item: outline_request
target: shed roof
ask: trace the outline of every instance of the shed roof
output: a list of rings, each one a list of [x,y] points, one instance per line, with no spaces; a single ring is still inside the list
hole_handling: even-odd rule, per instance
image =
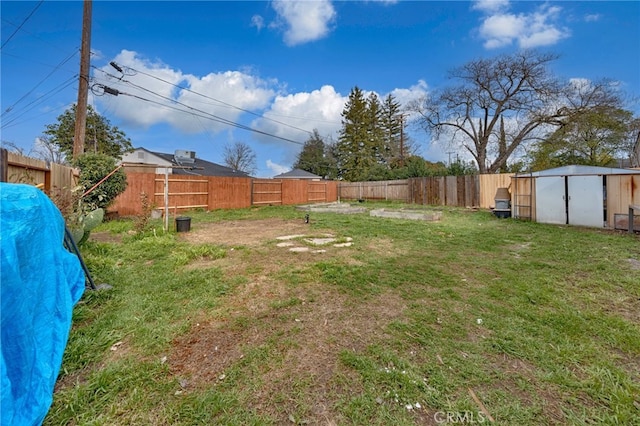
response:
[[[570,165],[529,173],[520,173],[515,177],[537,177],[560,176],[598,175],[615,175],[640,174],[640,170],[605,167],[594,166],[574,165]]]

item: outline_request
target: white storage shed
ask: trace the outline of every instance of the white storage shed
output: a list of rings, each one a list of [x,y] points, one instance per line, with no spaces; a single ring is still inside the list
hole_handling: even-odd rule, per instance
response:
[[[616,221],[626,221],[628,217],[628,209],[631,204],[640,205],[640,170],[589,166],[572,165],[530,173],[517,174],[512,177],[511,189],[512,217],[524,218],[543,223],[576,225],[580,226],[617,228]],[[619,226],[624,229],[623,224]]]

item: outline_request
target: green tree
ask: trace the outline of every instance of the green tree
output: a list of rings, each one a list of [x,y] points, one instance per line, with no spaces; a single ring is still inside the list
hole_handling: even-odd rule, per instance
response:
[[[105,154],[94,154],[91,153],[80,156],[75,160],[73,165],[80,169],[79,183],[86,191],[92,188],[117,168],[116,161],[113,157]],[[91,210],[98,208],[106,208],[114,201],[116,197],[126,189],[127,184],[126,175],[122,169],[119,169],[88,194],[82,200],[87,206]]]
[[[125,153],[132,149],[131,141],[126,137],[125,133],[117,127],[111,125],[108,119],[100,115],[90,106],[88,106],[86,123],[85,144],[85,153],[100,153],[115,158],[119,158]],[[50,143],[60,148],[59,149],[68,159],[72,158],[73,152],[74,131],[76,118],[76,105],[74,104],[57,118],[58,122],[54,124],[47,125],[44,133]]]
[[[383,165],[386,163],[385,146],[385,138],[384,129],[380,126],[383,113],[382,106],[378,97],[374,92],[371,92],[366,101],[366,107],[365,120],[367,132],[367,138],[364,153],[368,155],[372,158],[374,164],[379,164]],[[380,174],[378,171],[376,174]]]
[[[445,175],[450,176],[458,176],[478,174],[478,170],[473,162],[473,161],[466,162],[456,158],[456,161],[454,161],[448,166],[446,170]]]
[[[433,175],[429,168],[429,162],[422,157],[417,155],[410,155],[404,158],[403,165],[392,170],[393,179],[404,179],[416,177],[423,177]]]
[[[384,143],[383,147],[384,157],[384,161],[392,166],[397,165],[402,166],[405,159],[411,156],[410,151],[411,151],[404,133],[404,118],[400,109],[400,105],[390,93],[383,101],[382,106],[382,113],[380,121],[380,125],[384,134]]]
[[[357,86],[351,90],[348,100],[342,113],[342,126],[336,148],[337,160],[339,176],[346,180],[353,181],[361,180],[367,175],[368,171],[375,163],[375,158],[374,153],[370,150],[367,102],[361,89],[360,90]]]
[[[317,129],[314,129],[312,134],[309,139],[305,142],[303,147],[297,157],[297,159],[293,166],[295,168],[307,171],[326,178],[335,178],[337,173],[335,159],[331,154],[330,146],[324,142]]]
[[[539,170],[573,164],[600,166],[610,166],[615,165],[616,159],[626,157],[630,151],[631,146],[630,130],[634,124],[633,115],[630,111],[605,106],[592,108],[582,111],[577,111],[567,117],[562,124],[545,139],[537,145],[531,155],[532,157],[531,166],[533,170]]]

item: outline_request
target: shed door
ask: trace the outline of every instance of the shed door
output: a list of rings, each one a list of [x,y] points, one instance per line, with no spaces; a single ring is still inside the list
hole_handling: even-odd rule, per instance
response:
[[[535,190],[536,202],[536,222],[556,224],[567,224],[567,214],[565,196],[565,176],[552,176],[550,177],[538,177],[536,180]]]
[[[569,224],[574,225],[593,227],[604,227],[604,221],[603,215],[604,205],[603,182],[602,176],[568,176],[568,194],[569,198],[568,209],[568,216]]]

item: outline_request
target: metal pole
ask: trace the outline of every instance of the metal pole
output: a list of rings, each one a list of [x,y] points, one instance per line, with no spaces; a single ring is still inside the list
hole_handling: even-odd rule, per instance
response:
[[[164,205],[165,209],[164,227],[164,231],[166,232],[168,231],[169,223],[169,194],[168,190],[169,186],[168,178],[169,174],[169,167],[165,167],[164,190]]]

